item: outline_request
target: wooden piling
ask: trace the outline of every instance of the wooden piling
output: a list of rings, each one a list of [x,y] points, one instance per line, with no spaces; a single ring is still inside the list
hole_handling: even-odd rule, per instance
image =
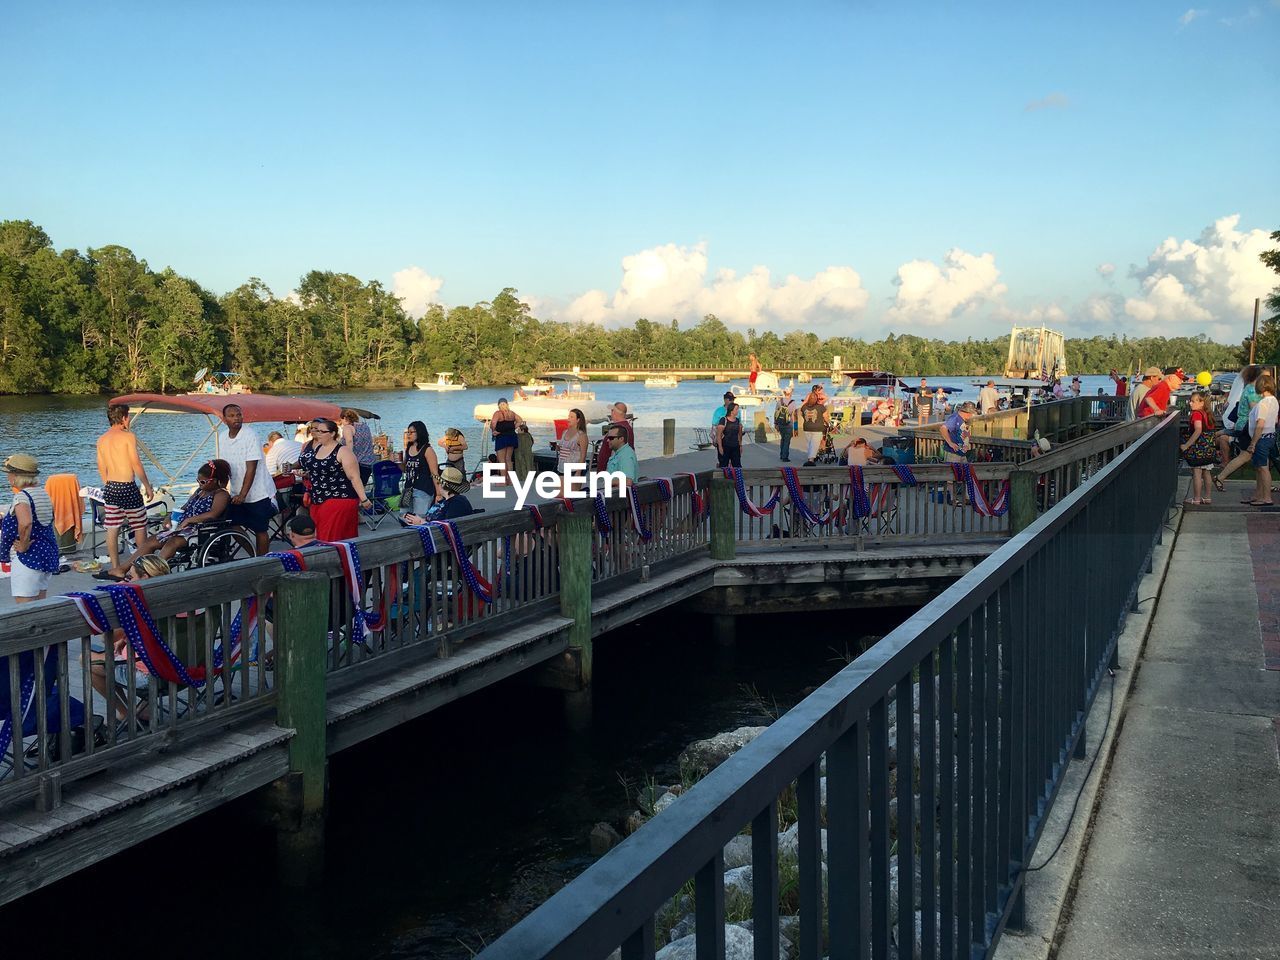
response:
[[[713,478],[709,491],[710,527],[710,549],[711,557],[716,560],[733,560],[736,554],[736,539],[734,526],[737,507],[736,494],[730,481],[721,475]]]
[[[570,647],[576,649],[583,684],[589,684],[592,676],[592,638],[591,615],[592,580],[592,518],[587,510],[581,509],[575,513],[561,513],[557,522],[560,571],[560,608],[562,616],[573,621],[569,634]]]
[[[672,456],[675,452],[675,419],[666,417],[663,421],[663,456]]]
[[[1011,532],[1014,536],[1029,527],[1037,518],[1036,500],[1035,495],[1038,476],[1035,472],[1027,470],[1015,470],[1010,473],[1010,522]]]
[[[277,834],[281,881],[290,886],[309,886],[318,881],[323,869],[323,828],[327,791],[327,743],[325,667],[328,627],[329,578],[322,573],[291,573],[282,575],[274,591],[275,657],[277,684],[277,725],[295,731],[289,743],[289,778],[276,789],[276,802],[287,801],[289,814],[278,819]]]

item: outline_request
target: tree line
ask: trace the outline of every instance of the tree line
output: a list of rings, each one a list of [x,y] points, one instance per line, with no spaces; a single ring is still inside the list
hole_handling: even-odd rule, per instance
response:
[[[907,375],[987,375],[1003,370],[1009,338],[955,341],[891,335],[875,342],[796,331],[785,333],[732,330],[712,314],[689,326],[640,318],[629,328],[615,329],[537,319],[513,288],[505,288],[491,300],[468,306],[431,306],[420,320],[408,315],[399,299],[379,283],[332,271],[309,271],[289,297],[279,297],[256,277],[221,297],[169,268],[156,272],[124,246],[57,251],[43,229],[29,221],[0,221],[0,393],[79,393],[185,389],[199,367],[236,370],[256,389],[405,386],[438,370],[452,370],[475,384],[520,382],[543,369],[575,365],[742,365],[751,351],[767,366],[823,366],[839,354],[847,366],[884,369]],[[1180,365],[1189,370],[1232,368],[1241,362],[1241,348],[1198,338],[1097,337],[1067,340],[1067,361],[1071,372],[1092,373],[1133,369],[1137,364]],[[1272,320],[1273,348],[1280,353],[1280,318]]]

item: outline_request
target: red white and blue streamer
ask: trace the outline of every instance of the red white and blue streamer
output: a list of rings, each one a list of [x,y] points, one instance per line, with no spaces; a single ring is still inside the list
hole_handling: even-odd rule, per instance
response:
[[[641,540],[646,543],[652,540],[652,531],[646,523],[643,510],[639,503],[635,488],[628,489],[627,496],[633,527]]]
[[[765,505],[760,506],[751,501],[747,494],[742,470],[734,467],[724,467],[724,474],[734,485],[741,511],[752,518],[762,518],[770,515],[781,500],[782,487],[775,488],[772,495]]]
[[[166,681],[197,688],[205,684],[205,667],[188,668],[168,646],[154,621],[140,586],[132,583],[116,583],[104,588],[111,600],[118,620],[131,647],[150,675]]]
[[[607,507],[604,498],[602,494],[597,494],[594,499],[594,508],[596,524],[598,531],[603,535],[608,536],[612,531],[613,527],[608,515]]]
[[[795,467],[783,467],[780,472],[794,508],[804,520],[813,525],[824,525],[839,515],[843,492],[836,497],[835,501],[825,513],[820,515],[809,506],[798,478]]]
[[[441,520],[434,523],[443,533],[455,557],[457,564],[465,582],[473,594],[486,604],[492,604],[494,600],[494,590],[491,584],[476,571],[468,556],[460,533],[452,520]]]
[[[1007,513],[1010,505],[1010,485],[1008,479],[1002,482],[993,501],[988,501],[982,484],[978,482],[971,465],[967,463],[952,463],[952,469],[956,480],[964,484],[972,507],[979,515],[989,517],[999,517]]]
[[[691,493],[691,498],[693,506],[693,514],[694,520],[706,515],[704,498],[698,488],[697,479],[694,473],[684,473],[677,476],[685,476],[689,481]]]
[[[866,518],[872,515],[871,503],[866,489],[863,468],[857,465],[851,465],[849,469],[853,516],[858,519]]]
[[[915,486],[919,483],[909,465],[903,464],[894,464],[890,467],[898,477],[901,484],[908,486]]]

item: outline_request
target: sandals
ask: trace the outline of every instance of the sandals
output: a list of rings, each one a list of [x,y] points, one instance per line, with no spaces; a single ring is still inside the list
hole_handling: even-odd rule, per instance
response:
[[[116,575],[107,570],[102,570],[92,575],[93,579],[102,581],[121,582],[126,581],[125,577]]]
[[[1187,498],[1182,501],[1184,505],[1200,505],[1203,501],[1199,499],[1193,498]]]
[[[1217,474],[1211,474],[1210,477],[1215,489],[1219,492],[1226,492],[1225,484]]]

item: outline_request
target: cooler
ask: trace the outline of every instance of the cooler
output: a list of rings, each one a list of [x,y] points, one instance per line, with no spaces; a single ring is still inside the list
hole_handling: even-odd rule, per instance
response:
[[[915,450],[913,438],[909,436],[893,436],[884,438],[881,448],[881,453],[886,463],[899,464],[915,464]]]

